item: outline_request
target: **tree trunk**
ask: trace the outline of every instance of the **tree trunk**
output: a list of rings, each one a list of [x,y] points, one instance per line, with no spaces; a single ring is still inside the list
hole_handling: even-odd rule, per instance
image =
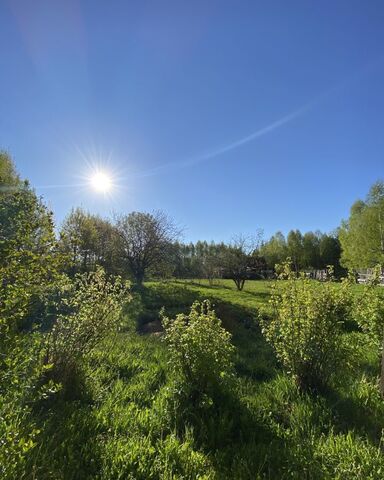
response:
[[[235,283],[238,291],[242,291],[242,290],[244,286],[245,280],[243,279],[233,279],[233,280]]]

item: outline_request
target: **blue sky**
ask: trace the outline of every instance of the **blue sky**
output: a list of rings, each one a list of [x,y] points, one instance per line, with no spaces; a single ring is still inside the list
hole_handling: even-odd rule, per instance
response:
[[[228,240],[236,233],[251,234],[261,227],[267,237],[279,229],[285,233],[292,228],[329,231],[337,227],[356,198],[365,196],[371,184],[384,176],[384,4],[381,0],[263,1],[214,1],[172,2],[73,0],[0,1],[0,148],[10,151],[23,177],[27,177],[51,207],[59,224],[74,205],[105,215],[117,212],[164,210],[185,228],[185,240]],[[103,196],[84,185],[95,165],[113,173],[116,186],[113,195]]]

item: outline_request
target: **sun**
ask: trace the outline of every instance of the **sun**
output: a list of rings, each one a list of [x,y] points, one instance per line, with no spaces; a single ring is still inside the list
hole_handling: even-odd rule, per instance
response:
[[[98,192],[103,193],[107,193],[111,191],[113,185],[112,184],[112,179],[107,173],[100,171],[93,174],[90,179],[90,183],[93,189]]]

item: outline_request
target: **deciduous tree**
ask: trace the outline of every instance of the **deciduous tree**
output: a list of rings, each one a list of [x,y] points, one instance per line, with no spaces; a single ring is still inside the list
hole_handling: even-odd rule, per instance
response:
[[[119,240],[119,253],[123,262],[125,263],[131,274],[135,283],[141,285],[146,275],[151,268],[158,267],[160,263],[166,262],[169,258],[172,245],[177,239],[180,233],[171,219],[170,219],[162,212],[159,211],[152,213],[133,212],[127,215],[119,217],[116,224]]]
[[[384,264],[384,182],[377,182],[371,188],[365,202],[359,200],[352,205],[348,221],[344,221],[340,229],[339,235],[342,251],[342,265],[348,268],[356,269],[373,267],[377,264]]]
[[[230,278],[234,281],[236,286],[239,291],[243,290],[245,281],[251,277],[257,265],[257,257],[252,254],[257,250],[257,249],[261,233],[259,233],[257,239],[251,239],[241,235],[237,236],[233,241],[223,252],[221,256],[221,265],[223,269],[223,275],[228,278]]]

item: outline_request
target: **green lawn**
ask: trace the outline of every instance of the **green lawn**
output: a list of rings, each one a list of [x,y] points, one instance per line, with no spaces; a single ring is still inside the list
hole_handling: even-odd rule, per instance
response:
[[[246,281],[242,292],[237,291],[235,284],[232,280],[220,279],[214,281],[213,285],[210,285],[207,280],[187,280],[180,282],[187,286],[190,290],[195,291],[202,295],[217,297],[224,301],[247,308],[262,307],[267,305],[271,289],[272,281],[253,281],[255,280]]]
[[[312,396],[300,393],[291,379],[277,364],[273,353],[262,336],[257,322],[259,315],[267,310],[270,282],[246,281],[244,292],[237,292],[232,281],[222,280],[210,287],[207,282],[149,282],[126,308],[122,332],[110,338],[88,359],[84,390],[80,397],[53,405],[49,414],[35,413],[43,440],[30,459],[30,473],[25,478],[61,479],[249,479],[382,479],[384,475],[384,461],[380,442],[384,421],[384,406],[376,387],[377,357],[364,340],[363,334],[356,331],[344,334],[356,345],[359,366],[339,374],[339,382],[325,395]],[[225,327],[232,333],[236,352],[237,385],[232,398],[226,399],[204,418],[204,438],[186,424],[184,432],[177,432],[172,426],[172,413],[167,406],[170,384],[167,350],[160,335],[139,335],[148,324],[158,325],[158,312],[163,305],[169,315],[187,311],[194,299],[211,298]]]

